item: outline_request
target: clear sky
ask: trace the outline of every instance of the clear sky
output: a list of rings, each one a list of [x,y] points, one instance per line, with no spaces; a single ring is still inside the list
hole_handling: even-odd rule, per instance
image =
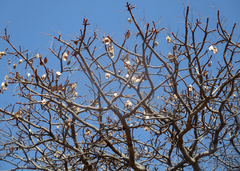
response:
[[[94,31],[94,29],[98,29],[102,35],[112,35],[123,36],[126,29],[127,19],[130,16],[125,6],[127,1],[123,0],[73,0],[69,1],[63,0],[0,0],[0,35],[4,35],[4,28],[7,28],[8,32],[11,36],[10,40],[17,48],[20,44],[23,49],[29,49],[30,52],[37,53],[45,49],[49,48],[52,42],[52,38],[43,33],[51,34],[56,36],[61,32],[64,39],[71,40],[73,36],[77,36],[82,25],[83,18],[87,18],[90,24],[89,31]],[[211,25],[216,27],[217,15],[217,10],[220,10],[220,17],[227,20],[227,26],[231,28],[236,21],[237,25],[237,29],[240,29],[240,0],[154,0],[129,0],[128,2],[136,7],[133,11],[135,16],[145,20],[147,22],[158,21],[158,27],[166,27],[166,35],[170,32],[183,31],[183,25],[182,23],[185,12],[185,7],[189,4],[191,15],[200,15],[204,18],[209,17]],[[4,81],[4,77],[8,72],[11,66],[6,65],[8,56],[0,60],[0,82]],[[0,107],[4,107],[7,102],[6,95],[12,96],[8,91],[5,95],[0,95]],[[3,51],[9,46],[2,40],[0,40],[0,51]],[[3,165],[0,161],[0,170],[9,169],[8,165]],[[164,36],[159,38],[158,42],[165,41]]]

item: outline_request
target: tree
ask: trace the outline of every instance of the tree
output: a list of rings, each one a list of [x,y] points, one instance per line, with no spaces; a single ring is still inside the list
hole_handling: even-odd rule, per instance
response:
[[[15,96],[19,97],[19,102],[0,108],[1,124],[5,126],[1,128],[1,160],[12,164],[15,169],[62,170],[132,170],[174,170],[191,169],[198,170],[224,168],[228,170],[236,170],[240,169],[239,112],[239,81],[240,73],[237,66],[240,47],[239,43],[234,34],[236,23],[229,32],[224,27],[218,14],[216,29],[209,28],[209,19],[204,20],[197,18],[195,23],[189,21],[189,6],[186,10],[184,25],[185,31],[182,35],[173,33],[165,38],[171,49],[167,54],[161,53],[157,37],[163,33],[164,28],[159,29],[154,22],[145,24],[145,28],[141,28],[132,12],[134,7],[128,3],[126,7],[131,16],[128,21],[136,26],[136,33],[127,29],[122,43],[116,42],[112,36],[98,37],[96,30],[90,37],[86,31],[89,24],[87,19],[83,19],[83,27],[79,36],[69,42],[62,39],[61,34],[54,38],[57,42],[53,48],[49,48],[57,68],[49,68],[48,64],[51,59],[38,54],[31,56],[27,50],[17,49],[11,42],[6,30],[2,37],[11,47],[0,54],[1,59],[7,55],[9,59],[17,58],[20,62],[13,64],[13,71],[9,72],[1,86],[2,97],[9,84],[17,87]],[[103,48],[96,47],[93,43],[102,41]],[[219,59],[214,62],[215,55]]]

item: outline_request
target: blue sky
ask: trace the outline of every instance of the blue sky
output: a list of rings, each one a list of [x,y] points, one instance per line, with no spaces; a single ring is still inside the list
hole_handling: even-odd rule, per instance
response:
[[[126,19],[130,16],[125,6],[127,1],[122,0],[120,1],[114,0],[110,1],[100,0],[87,0],[83,1],[79,0],[73,0],[69,1],[63,0],[43,0],[39,1],[35,0],[0,0],[0,7],[1,14],[0,21],[0,35],[4,35],[4,28],[7,28],[8,32],[11,36],[10,40],[17,48],[20,44],[24,50],[29,48],[30,52],[37,53],[49,48],[53,39],[45,34],[51,34],[56,36],[61,32],[64,39],[70,40],[75,36],[77,36],[82,25],[83,18],[87,18],[90,24],[89,31],[93,31],[97,28],[101,36],[110,35],[123,36],[126,29],[136,30],[132,25],[130,26]],[[180,0],[129,0],[128,2],[136,7],[133,11],[134,15],[138,18],[139,24],[142,18],[147,22],[158,21],[158,28],[164,27],[166,28],[165,35],[159,38],[159,42],[165,41],[165,37],[171,32],[182,31],[184,26],[182,23],[185,12],[185,7],[189,4],[191,15],[198,15],[198,12],[203,18],[210,17],[210,22],[212,27],[216,26],[217,16],[217,10],[220,10],[220,17],[227,20],[227,28],[232,26],[236,21],[238,30],[240,27],[240,0]],[[0,82],[4,81],[4,76],[8,73],[10,66],[6,65],[8,57],[0,60]],[[4,107],[8,102],[6,95],[11,96],[11,92],[7,92],[3,95],[0,95],[0,107]],[[0,40],[0,51],[3,51],[9,46],[2,40]],[[1,161],[0,163],[1,169],[7,169],[7,166],[1,166]],[[51,68],[54,68],[53,63]]]

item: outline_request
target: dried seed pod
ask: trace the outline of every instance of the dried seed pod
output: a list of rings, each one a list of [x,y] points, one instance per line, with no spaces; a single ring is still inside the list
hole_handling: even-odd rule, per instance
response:
[[[213,49],[213,53],[216,54],[217,53],[217,49],[216,45]]]
[[[171,40],[170,36],[167,36],[166,38],[168,44],[169,42],[170,44]]]
[[[103,39],[103,44],[104,42],[106,46],[107,45],[110,43],[110,39],[107,37]]]
[[[43,74],[41,78],[43,79],[41,80],[45,80],[46,78],[46,74]]]
[[[210,52],[211,51],[213,51],[213,46],[211,44],[209,47]]]
[[[114,57],[114,53],[109,53],[110,58],[113,58]]]
[[[56,74],[56,79],[58,80],[61,74],[61,72],[57,71]]]
[[[109,53],[114,53],[114,49],[113,45],[109,45],[107,51]]]
[[[30,81],[33,82],[35,77],[34,75],[31,75]]]
[[[5,88],[5,82],[2,82],[1,85],[1,89],[4,90]]]
[[[40,58],[40,65],[43,66],[44,64],[44,60],[41,60]]]
[[[63,53],[62,58],[65,62],[66,61],[68,60],[68,55],[65,51],[65,53]]]
[[[110,73],[106,73],[105,76],[106,79],[109,79],[110,77]]]
[[[46,99],[43,99],[42,102],[43,105],[47,104],[46,103]]]
[[[5,81],[9,79],[8,75],[5,76]]]
[[[132,19],[130,18],[128,18],[128,22],[131,24],[132,23]]]
[[[21,64],[23,61],[21,58],[18,63]]]
[[[27,78],[32,74],[28,73],[26,74]]]
[[[131,35],[129,30],[128,30],[125,35],[125,39],[128,39],[130,36]]]
[[[154,42],[154,46],[158,46],[159,43],[156,41]]]
[[[74,84],[71,85],[71,87],[73,90],[76,89],[77,86],[75,82]]]
[[[136,81],[136,77],[134,75],[132,78],[132,83],[135,83]]]
[[[127,100],[127,101],[124,106],[124,108],[127,108],[128,109],[132,107],[132,104],[130,100]]]
[[[91,134],[91,130],[87,128],[85,134],[85,135],[89,135],[88,136]]]
[[[17,65],[15,62],[13,65],[13,69],[16,69]]]

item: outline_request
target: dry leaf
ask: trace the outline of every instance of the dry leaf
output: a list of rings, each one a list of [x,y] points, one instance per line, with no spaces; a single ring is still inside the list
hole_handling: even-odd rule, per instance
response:
[[[60,84],[59,86],[58,84],[57,91],[57,92],[61,92],[63,88],[62,84]]]
[[[127,101],[124,106],[124,108],[127,108],[128,109],[132,107],[132,104],[130,100],[127,100]]]
[[[54,92],[56,90],[56,86],[52,86],[54,87],[51,87],[51,92]]]
[[[128,61],[129,59],[129,54],[126,54],[124,58],[124,61]]]
[[[211,67],[212,66],[212,62],[211,60],[208,64],[208,67]]]
[[[125,39],[128,39],[130,36],[130,31],[128,30],[125,35]]]
[[[46,74],[43,74],[41,78],[43,79],[41,80],[45,80],[46,78]]]
[[[72,60],[68,60],[67,63],[67,65],[70,65],[71,61]]]

